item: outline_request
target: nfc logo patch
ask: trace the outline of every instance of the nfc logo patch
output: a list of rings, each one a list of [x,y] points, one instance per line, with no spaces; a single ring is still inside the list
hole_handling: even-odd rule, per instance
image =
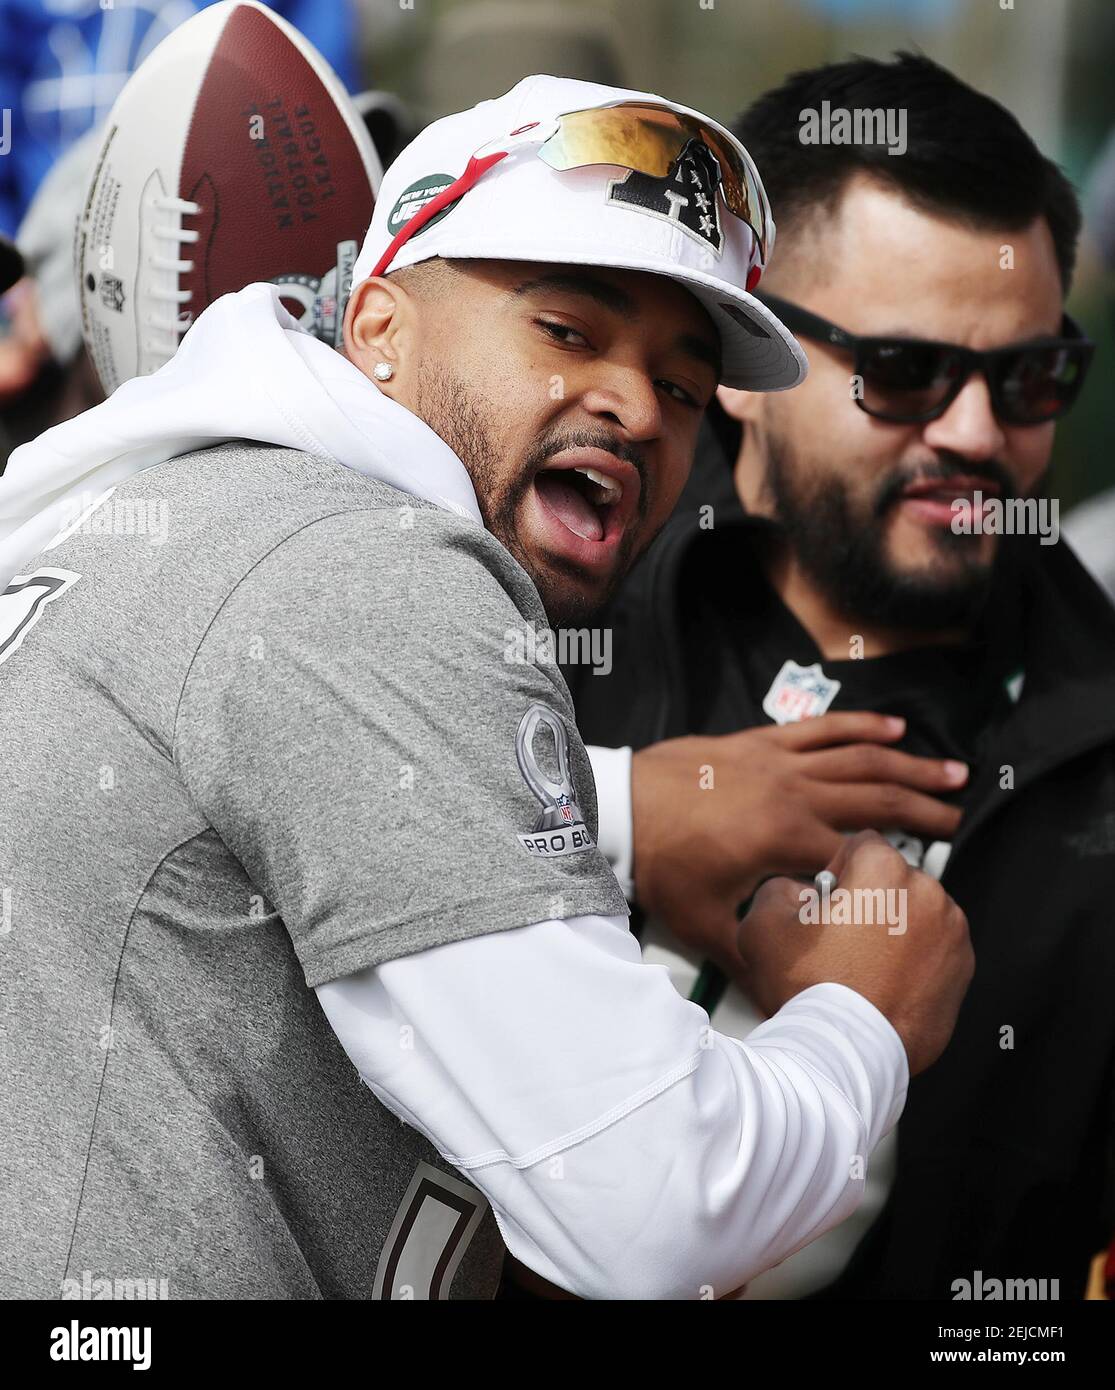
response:
[[[669,221],[709,247],[716,256],[720,256],[723,242],[717,198],[721,177],[719,166],[711,151],[697,138],[688,143],[664,177],[656,177],[633,170],[608,185],[608,199],[632,209]]]

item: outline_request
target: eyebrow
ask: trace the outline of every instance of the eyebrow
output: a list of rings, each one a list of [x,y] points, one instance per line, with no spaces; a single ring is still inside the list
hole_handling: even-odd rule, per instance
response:
[[[557,270],[520,283],[512,292],[517,296],[524,296],[541,291],[556,290],[585,296],[629,321],[635,321],[639,316],[637,305],[626,291],[598,277],[588,273]],[[712,368],[719,375],[721,368],[721,356],[718,345],[714,346],[709,340],[696,334],[684,332],[675,339],[677,348]]]
[[[1066,337],[1064,315],[1057,329],[1051,332],[1039,332],[1022,339],[1014,339],[985,351],[1003,351],[1056,341],[1064,341]],[[886,331],[878,331],[856,334],[852,336],[875,338],[889,338],[917,343],[921,342],[944,343],[948,346],[965,346],[961,344],[951,343],[946,339],[936,338],[913,330],[907,326]]]
[[[623,290],[591,274],[558,270],[521,283],[512,292],[519,297],[543,290],[558,290],[585,296],[629,320],[638,318],[638,309],[632,297]]]

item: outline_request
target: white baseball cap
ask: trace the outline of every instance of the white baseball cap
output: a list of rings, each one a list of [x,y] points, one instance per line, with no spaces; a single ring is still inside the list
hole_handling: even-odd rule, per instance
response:
[[[663,107],[701,122],[749,163],[745,150],[727,130],[701,113],[650,94],[549,76],[526,77],[503,96],[432,123],[407,146],[385,173],[369,229],[353,270],[353,286],[375,273],[386,252],[410,219],[464,173],[472,158],[485,149],[508,151],[467,190],[400,244],[381,274],[433,258],[476,258],[597,266],[661,274],[685,286],[705,308],[721,334],[723,384],[753,391],[785,390],[802,382],[808,370],[805,354],[790,332],[745,286],[756,281],[762,260],[759,239],[745,220],[728,210],[715,157],[686,150],[663,179],[637,174],[622,166],[594,164],[560,171],[538,156],[539,145],[561,116],[598,107],[637,103]],[[764,230],[767,257],[774,240],[774,225],[768,213]]]

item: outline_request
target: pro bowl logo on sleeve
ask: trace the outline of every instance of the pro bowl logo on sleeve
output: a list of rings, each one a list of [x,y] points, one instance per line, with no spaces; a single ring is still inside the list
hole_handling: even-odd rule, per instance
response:
[[[530,835],[519,834],[518,841],[525,851],[538,857],[554,857],[583,852],[595,846],[576,801],[576,794],[569,767],[569,744],[567,731],[561,718],[545,704],[537,702],[532,704],[520,722],[516,737],[516,756],[523,779],[543,808]],[[545,725],[553,737],[558,770],[558,781],[551,780],[540,769],[533,747],[535,735],[540,725]]]
[[[769,718],[779,725],[819,716],[827,711],[842,684],[825,676],[819,663],[804,667],[792,660],[787,660],[780,669],[763,701],[762,708]]]

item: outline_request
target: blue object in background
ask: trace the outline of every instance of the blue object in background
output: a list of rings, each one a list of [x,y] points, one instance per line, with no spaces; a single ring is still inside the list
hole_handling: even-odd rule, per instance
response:
[[[922,23],[946,22],[955,16],[959,0],[798,0],[803,6],[832,19],[844,21],[897,19]]]
[[[0,0],[0,231],[13,237],[36,188],[59,155],[80,135],[104,118],[129,75],[171,30],[216,0],[115,0],[105,9],[99,0]],[[331,65],[350,92],[358,86],[356,19],[351,0],[272,0],[269,6],[303,33]]]

